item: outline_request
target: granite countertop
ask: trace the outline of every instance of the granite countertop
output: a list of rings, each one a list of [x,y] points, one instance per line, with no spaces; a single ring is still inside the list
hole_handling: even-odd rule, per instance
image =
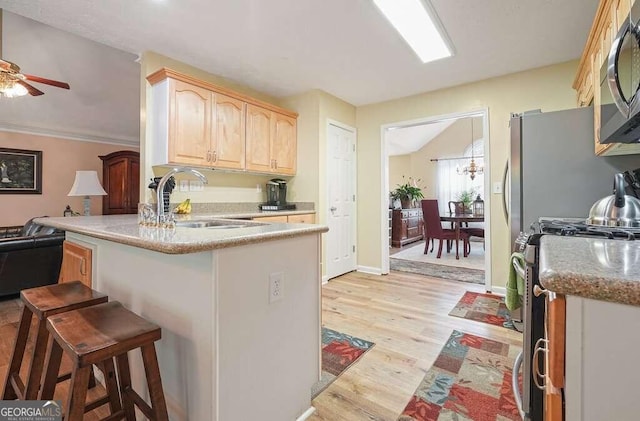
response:
[[[556,293],[631,305],[640,306],[640,241],[613,240],[598,238],[555,236],[541,236],[539,278],[542,286]]]
[[[34,219],[37,223],[80,234],[124,244],[169,254],[184,254],[256,243],[305,235],[321,233],[328,231],[328,227],[322,225],[306,224],[271,223],[253,221],[237,220],[235,224],[251,224],[243,228],[221,229],[178,227],[171,229],[141,226],[137,224],[137,215],[109,215],[107,216],[49,217]],[[189,220],[208,219],[209,215],[199,214],[181,218]],[[261,212],[259,216],[266,216],[273,213],[283,214],[279,212]],[[226,219],[229,223],[234,224],[233,219]],[[222,219],[220,215],[216,215],[216,219]],[[232,216],[239,217],[236,213]]]

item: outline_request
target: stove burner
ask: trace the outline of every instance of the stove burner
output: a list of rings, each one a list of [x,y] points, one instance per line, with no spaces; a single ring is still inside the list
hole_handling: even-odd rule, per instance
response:
[[[626,227],[619,227],[599,226],[589,225],[584,222],[574,221],[570,221],[559,219],[541,219],[538,224],[538,232],[563,236],[598,237],[630,241],[636,240],[636,238],[640,240],[640,228]]]

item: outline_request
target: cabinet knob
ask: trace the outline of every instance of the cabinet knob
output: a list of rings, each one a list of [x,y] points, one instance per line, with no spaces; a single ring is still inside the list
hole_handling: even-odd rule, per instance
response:
[[[337,209],[338,208],[334,206],[333,205],[330,209],[331,212],[335,212]]]
[[[213,151],[213,162],[217,162],[217,151]]]

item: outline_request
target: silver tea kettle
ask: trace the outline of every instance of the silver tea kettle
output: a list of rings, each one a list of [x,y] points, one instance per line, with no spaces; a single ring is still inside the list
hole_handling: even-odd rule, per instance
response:
[[[614,180],[614,194],[598,200],[591,208],[587,224],[592,225],[622,227],[640,227],[640,199],[625,194],[625,186],[624,175],[621,173],[616,173]]]

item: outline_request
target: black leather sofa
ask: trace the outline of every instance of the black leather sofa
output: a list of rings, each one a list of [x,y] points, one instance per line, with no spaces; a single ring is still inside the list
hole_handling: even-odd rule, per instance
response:
[[[36,224],[30,219],[23,227],[19,235],[7,238],[0,238],[0,298],[16,295],[23,289],[57,283],[62,263],[62,246],[66,234],[62,231]]]

